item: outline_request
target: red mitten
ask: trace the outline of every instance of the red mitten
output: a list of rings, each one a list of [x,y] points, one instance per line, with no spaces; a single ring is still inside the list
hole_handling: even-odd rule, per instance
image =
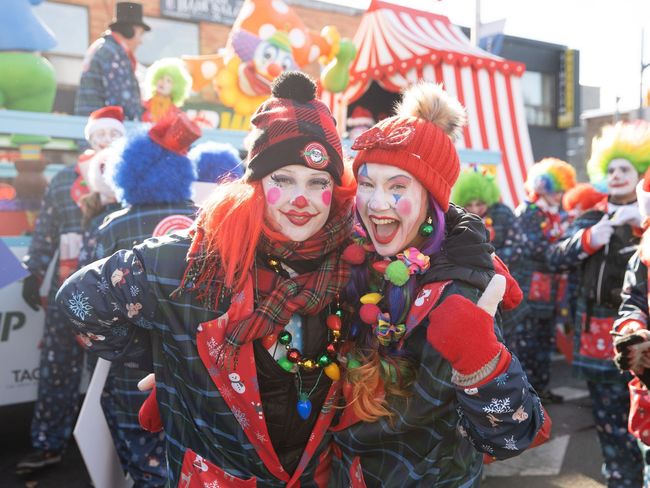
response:
[[[160,432],[163,428],[162,420],[161,419],[156,396],[156,386],[154,385],[152,390],[149,395],[140,408],[138,416],[139,422],[142,428],[147,431],[153,433]]]
[[[502,306],[503,310],[511,310],[517,307],[521,302],[523,298],[523,293],[518,283],[510,273],[504,262],[495,254],[493,254],[493,261],[495,272],[500,275],[505,277],[506,281],[506,287],[502,302]]]

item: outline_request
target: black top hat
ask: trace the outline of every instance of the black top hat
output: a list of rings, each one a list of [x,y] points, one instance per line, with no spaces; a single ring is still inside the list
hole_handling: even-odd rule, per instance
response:
[[[116,12],[115,17],[109,27],[112,28],[117,25],[124,24],[138,25],[143,27],[146,31],[150,31],[151,27],[144,22],[143,17],[143,8],[141,4],[133,2],[118,2],[116,5]]]

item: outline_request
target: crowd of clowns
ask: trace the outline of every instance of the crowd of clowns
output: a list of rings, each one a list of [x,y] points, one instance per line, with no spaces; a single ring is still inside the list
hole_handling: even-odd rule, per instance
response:
[[[438,86],[425,82],[409,88],[394,113],[355,137],[352,158],[345,158],[332,114],[315,96],[315,83],[299,72],[286,72],[274,82],[272,95],[253,115],[243,163],[234,148],[215,143],[196,144],[201,130],[167,100],[152,98],[147,107],[152,125],[126,135],[121,107],[107,106],[90,114],[85,134],[90,147],[75,167],[62,170],[49,184],[25,264],[32,274],[24,281],[23,298],[36,309],[40,306],[39,288],[51,260],[59,259],[47,303],[38,397],[31,428],[33,450],[16,469],[27,473],[59,462],[69,441],[76,415],[85,347],[91,366],[98,355],[112,363],[100,402],[122,465],[138,486],[227,487],[316,487],[479,486],[484,464],[514,456],[549,439],[552,422],[541,403],[563,401],[547,388],[556,335],[574,335],[573,368],[588,382],[608,486],[643,486],[644,466],[650,465],[650,425],[645,425],[650,337],[648,331],[647,258],[641,232],[650,222],[650,196],[641,177],[650,165],[650,126],[640,121],[607,127],[595,141],[587,170],[596,186],[576,184],[574,168],[559,159],[546,158],[532,166],[526,184],[528,199],[514,212],[501,202],[495,178],[477,167],[461,171],[453,139],[465,123],[465,109]]]

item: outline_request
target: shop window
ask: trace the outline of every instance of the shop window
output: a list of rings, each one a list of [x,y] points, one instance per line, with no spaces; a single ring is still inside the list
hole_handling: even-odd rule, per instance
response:
[[[52,50],[48,51],[48,55],[60,55],[83,58],[89,42],[89,31],[88,8],[81,6],[48,2],[44,2],[33,8],[36,15],[50,28],[57,40],[57,44]]]
[[[199,25],[195,23],[183,22],[165,19],[146,17],[146,23],[151,26],[151,30],[145,34],[142,45],[138,48],[137,55],[138,61],[148,66],[157,60],[164,57],[179,57],[183,55],[195,55],[199,54]]]
[[[534,126],[553,126],[553,115],[555,100],[555,81],[553,75],[539,72],[530,71],[526,71],[522,78],[522,87],[527,123]]]

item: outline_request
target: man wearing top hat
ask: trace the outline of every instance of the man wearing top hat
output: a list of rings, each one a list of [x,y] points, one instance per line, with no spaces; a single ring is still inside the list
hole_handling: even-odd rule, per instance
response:
[[[141,4],[133,2],[117,2],[115,17],[106,32],[89,47],[84,60],[80,82],[75,102],[75,115],[87,115],[100,108],[111,104],[123,107],[125,120],[139,120],[143,111],[139,86],[135,73],[137,63],[135,52],[142,41],[143,34],[151,29],[143,20],[143,8]]]

